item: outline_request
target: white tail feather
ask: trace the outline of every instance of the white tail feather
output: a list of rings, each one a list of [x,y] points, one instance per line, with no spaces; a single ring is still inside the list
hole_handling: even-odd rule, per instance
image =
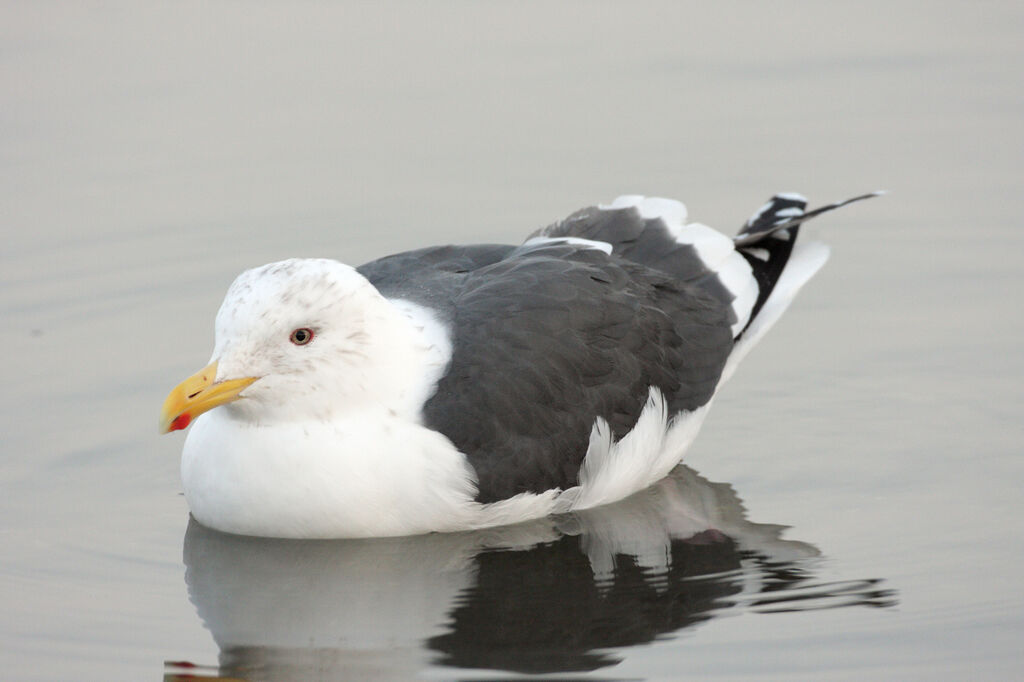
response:
[[[732,374],[740,361],[775,323],[786,310],[804,284],[812,278],[828,259],[830,251],[828,246],[820,242],[799,242],[795,246],[783,272],[768,298],[750,325],[736,344],[725,366],[720,383],[726,381]]]

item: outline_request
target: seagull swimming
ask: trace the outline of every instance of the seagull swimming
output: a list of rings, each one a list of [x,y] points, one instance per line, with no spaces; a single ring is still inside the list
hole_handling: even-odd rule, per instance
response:
[[[216,317],[214,350],[209,365],[173,389],[162,407],[161,431],[189,429],[180,464],[185,496],[194,519],[217,530],[244,535],[301,538],[375,537],[463,530],[508,524],[615,502],[664,478],[677,464],[696,435],[718,388],[829,257],[825,244],[796,240],[803,221],[878,192],[806,211],[806,199],[794,193],[776,194],[731,238],[687,218],[686,206],[677,201],[631,195],[579,211],[534,233],[521,245],[440,246],[391,255],[356,268],[328,259],[289,259],[245,271],[230,287]]]

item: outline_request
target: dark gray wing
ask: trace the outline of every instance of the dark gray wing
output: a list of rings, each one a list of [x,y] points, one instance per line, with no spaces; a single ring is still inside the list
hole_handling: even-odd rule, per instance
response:
[[[635,207],[603,208],[592,206],[575,212],[566,218],[533,233],[532,237],[540,236],[553,238],[574,237],[604,242],[611,245],[616,256],[665,273],[675,279],[696,284],[716,298],[727,303],[733,301],[733,294],[722,284],[715,271],[703,261],[693,245],[681,243],[668,231],[663,220],[659,218],[644,218]]]
[[[452,328],[453,354],[448,370],[422,411],[426,425],[448,436],[477,471],[480,502],[493,502],[519,493],[575,486],[595,419],[603,416],[619,439],[635,425],[652,385],[662,390],[673,412],[697,408],[711,399],[732,344],[728,306],[700,288],[638,264],[593,250],[555,246],[536,250],[463,273],[448,273],[443,289]]]
[[[365,277],[387,298],[409,300],[436,310],[444,319],[449,320],[453,294],[464,285],[466,274],[500,261],[516,249],[512,246],[487,244],[470,246],[446,246],[432,247],[391,255],[362,265],[357,270]]]

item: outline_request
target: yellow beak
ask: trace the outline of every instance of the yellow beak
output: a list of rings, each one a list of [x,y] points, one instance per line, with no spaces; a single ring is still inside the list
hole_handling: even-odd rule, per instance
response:
[[[160,433],[184,429],[199,415],[223,404],[239,399],[239,394],[247,387],[256,381],[259,377],[248,377],[223,381],[214,383],[217,370],[216,361],[183,381],[170,392],[163,405],[160,418]]]

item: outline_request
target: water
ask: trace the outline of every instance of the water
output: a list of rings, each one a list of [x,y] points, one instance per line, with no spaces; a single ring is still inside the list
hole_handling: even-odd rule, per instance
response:
[[[1012,3],[860,3],[849,8],[791,3],[713,7],[696,4],[310,4],[3,4],[0,8],[0,175],[0,343],[5,389],[0,396],[0,664],[12,679],[134,679],[191,672],[262,679],[477,679],[540,671],[603,679],[1007,679],[1022,670],[1021,504],[1022,237],[1024,10]],[[801,191],[818,204],[881,187],[893,193],[822,219],[818,234],[833,246],[833,259],[722,392],[694,448],[672,481],[614,508],[489,533],[340,543],[288,543],[230,538],[190,526],[176,471],[181,437],[156,435],[157,410],[168,389],[207,361],[214,312],[231,278],[246,267],[294,255],[333,256],[354,264],[401,249],[443,242],[513,241],[577,208],[632,191],[682,198],[697,221],[732,230],[776,190]],[[164,667],[167,660],[214,667]]]

